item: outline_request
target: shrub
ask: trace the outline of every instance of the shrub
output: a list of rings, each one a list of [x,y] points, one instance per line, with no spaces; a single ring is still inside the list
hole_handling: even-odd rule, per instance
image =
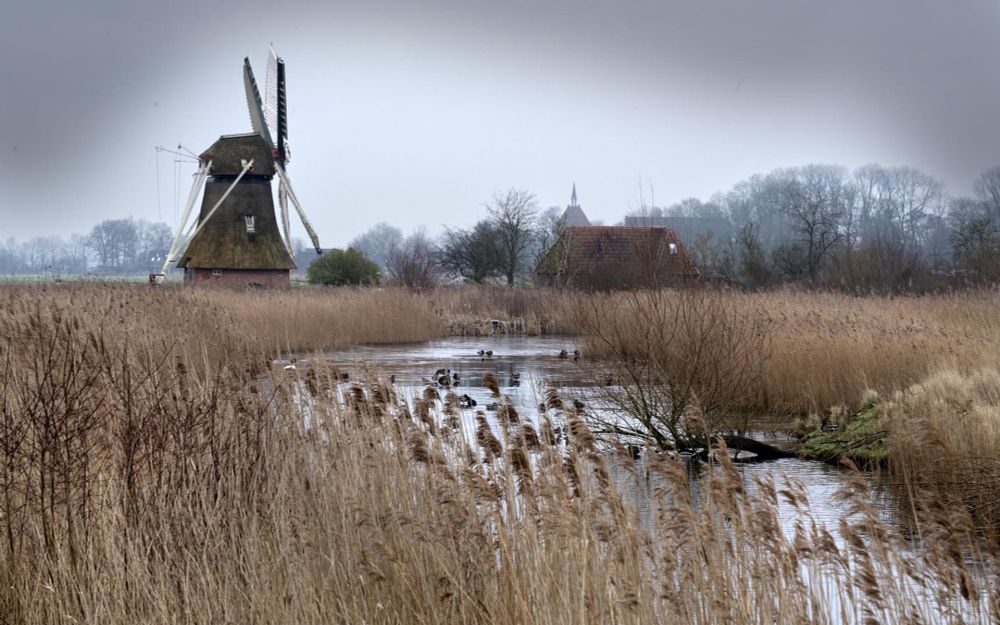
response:
[[[378,265],[370,260],[360,251],[350,247],[345,250],[333,250],[315,261],[308,267],[307,278],[310,283],[335,286],[378,285],[380,276]]]

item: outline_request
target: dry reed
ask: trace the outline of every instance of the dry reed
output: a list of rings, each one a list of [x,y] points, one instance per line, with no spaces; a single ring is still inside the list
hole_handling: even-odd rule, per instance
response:
[[[764,371],[759,387],[747,392],[745,408],[768,414],[822,412],[835,405],[859,406],[865,388],[887,395],[919,382],[933,372],[947,367],[965,374],[995,362],[1000,354],[1000,294],[989,290],[948,295],[889,297],[856,297],[839,294],[781,291],[764,293],[724,292],[716,302],[759,326],[765,340]],[[579,294],[577,303],[562,304],[576,313],[582,327],[594,322],[586,318],[596,314],[601,325],[627,327],[627,318],[640,316],[635,307],[643,301],[633,294],[614,294],[595,301],[588,302]],[[641,353],[651,328],[621,338],[618,351]],[[588,352],[595,356],[608,353],[608,348],[595,341],[587,341]],[[678,317],[668,311],[663,321]]]
[[[541,419],[543,436],[532,438],[522,420],[455,434],[439,398],[422,399],[413,412],[378,379],[344,388],[323,364],[289,370],[264,365],[259,355],[274,348],[239,328],[228,330],[231,311],[199,296],[183,301],[187,314],[151,325],[175,296],[132,290],[55,291],[33,289],[2,293],[0,395],[0,623],[494,623],[681,623],[994,622],[1000,608],[994,582],[996,552],[982,547],[964,516],[930,505],[918,515],[925,541],[909,545],[872,510],[860,479],[842,494],[845,512],[835,530],[809,517],[807,496],[795,484],[744,483],[722,453],[698,499],[692,496],[687,469],[676,457],[646,453],[642,466],[625,466],[649,499],[643,516],[620,493],[617,470],[583,422],[566,407],[569,442],[559,443],[547,416]],[[805,515],[790,529],[778,514],[779,496]],[[553,392],[548,404],[564,405]],[[617,464],[632,461],[619,451]]]
[[[891,467],[906,489],[903,494],[909,497],[929,490],[939,494],[950,503],[968,509],[979,526],[995,534],[1000,533],[1000,395],[1000,372],[991,368],[964,374],[951,370],[937,372],[921,382],[880,402],[879,414],[889,432],[888,445]]]
[[[212,303],[227,309],[240,328],[252,333],[254,342],[271,348],[279,354],[347,346],[361,343],[380,344],[416,342],[444,336],[445,328],[443,321],[433,310],[429,299],[402,289],[325,288],[321,289],[295,289],[283,291],[196,291],[189,296],[197,303]]]
[[[52,299],[99,312],[107,323],[129,323],[131,331],[159,333],[166,342],[200,342],[209,354],[221,352],[213,343],[251,340],[272,354],[308,352],[363,343],[395,343],[419,341],[455,334],[487,334],[503,332],[581,335],[596,325],[617,328],[618,351],[642,353],[654,328],[637,326],[635,308],[644,296],[626,293],[601,294],[541,289],[462,286],[417,292],[400,289],[296,289],[278,292],[246,291],[153,290],[131,286],[95,285],[79,287],[40,287]],[[747,390],[744,408],[766,415],[819,413],[838,405],[858,407],[863,391],[870,388],[885,396],[919,382],[935,371],[948,368],[964,374],[994,364],[1000,352],[1000,292],[970,291],[952,295],[855,297],[842,294],[779,291],[764,293],[723,292],[714,296],[717,304],[762,332],[764,371],[755,387]],[[609,353],[608,346],[583,335],[586,355],[596,358]],[[23,285],[0,289],[0,297],[17,299]],[[131,311],[117,309],[114,303],[127,301]],[[684,317],[666,309],[664,320]],[[669,303],[671,291],[664,291],[664,299]]]

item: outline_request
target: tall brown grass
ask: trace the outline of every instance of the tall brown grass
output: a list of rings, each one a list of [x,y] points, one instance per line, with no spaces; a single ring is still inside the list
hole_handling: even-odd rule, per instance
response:
[[[323,289],[295,289],[283,291],[198,291],[184,294],[195,302],[216,305],[225,308],[239,326],[252,334],[253,341],[283,353],[307,351],[359,344],[385,344],[424,341],[446,335],[444,320],[434,310],[431,299],[400,289],[327,288]]]
[[[980,527],[1000,535],[1000,370],[989,368],[965,374],[952,370],[938,371],[919,383],[880,401],[879,411],[889,433],[889,457],[892,469],[908,489],[940,493],[949,502],[969,510]]]
[[[548,416],[532,422],[511,414],[499,428],[479,419],[475,434],[453,417],[454,401],[407,402],[377,378],[341,391],[323,364],[288,371],[264,365],[260,355],[273,347],[239,328],[229,332],[226,307],[198,297],[185,301],[188,313],[154,325],[149,319],[174,299],[159,291],[72,291],[33,289],[2,293],[0,321],[0,623],[50,623],[627,623],[994,622],[1000,608],[993,578],[997,553],[978,542],[966,517],[933,505],[916,514],[926,540],[911,546],[871,508],[861,478],[849,481],[841,495],[845,511],[835,530],[809,517],[807,495],[795,483],[744,482],[723,453],[694,498],[687,469],[676,457],[649,453],[639,465],[623,447],[601,448],[571,407],[552,415],[566,423],[570,440],[560,443]],[[642,515],[622,493],[624,485],[642,492],[649,510]],[[778,499],[804,514],[798,523],[782,523]]]
[[[765,338],[765,373],[758,387],[747,394],[746,409],[768,414],[803,413],[826,410],[833,405],[859,406],[865,388],[887,395],[919,382],[933,372],[946,367],[965,374],[995,362],[1000,355],[1000,294],[989,290],[948,295],[889,297],[878,296],[864,297],[808,292],[781,291],[762,293],[726,292],[717,298],[717,304],[758,324]],[[684,305],[685,298],[665,292],[612,294],[589,304],[578,294],[579,301],[563,305],[576,313],[582,326],[595,323],[628,327],[630,318],[641,318],[650,298],[664,299],[668,305],[659,323],[667,324],[677,315],[668,304]],[[617,351],[641,353],[650,331],[637,327],[632,336],[622,335]],[[610,350],[598,341],[586,341],[590,355],[606,355]]]
[[[508,287],[463,285],[439,288],[426,293],[444,320],[450,335],[480,335],[493,333],[492,320],[500,321],[508,328],[527,335],[550,334],[578,335],[581,331],[573,312],[573,306],[578,300],[574,292],[542,288],[512,288]]]
[[[212,344],[251,339],[270,354],[308,352],[363,343],[396,343],[420,341],[457,334],[489,334],[501,332],[580,335],[586,354],[595,359],[616,352],[646,355],[648,340],[669,325],[686,299],[673,291],[600,294],[544,289],[463,286],[418,292],[401,289],[295,289],[287,291],[208,291],[104,285],[69,287],[56,288],[12,286],[0,289],[0,298],[18,299],[22,290],[36,288],[69,307],[85,307],[101,317],[104,323],[128,323],[131,332],[149,332],[168,342],[199,343],[208,355],[221,351]],[[837,293],[781,291],[762,293],[719,292],[712,295],[715,305],[725,308],[727,315],[746,319],[746,326],[761,329],[763,373],[753,388],[747,390],[743,410],[778,416],[824,411],[836,405],[858,408],[865,388],[887,395],[916,384],[937,370],[950,369],[965,374],[995,363],[1000,353],[1000,292],[970,291],[952,295],[855,297]],[[652,297],[663,301],[662,319],[641,325]],[[617,345],[610,346],[594,334],[593,327],[615,328]]]

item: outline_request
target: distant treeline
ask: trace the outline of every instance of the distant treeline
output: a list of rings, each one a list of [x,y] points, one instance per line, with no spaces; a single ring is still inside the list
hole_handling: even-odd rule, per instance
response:
[[[665,208],[644,204],[627,214],[620,225],[667,225],[675,228],[700,267],[704,280],[752,289],[791,284],[866,292],[922,291],[1000,281],[1000,166],[986,171],[977,180],[972,197],[949,197],[939,179],[913,168],[868,165],[852,171],[843,166],[814,164],[752,176],[706,201],[691,198]],[[539,210],[533,194],[512,188],[493,197],[482,219],[469,229],[447,229],[437,237],[420,230],[405,238],[399,229],[381,222],[350,243],[381,267],[384,279],[412,286],[431,286],[440,282],[523,283],[532,281],[535,265],[562,232],[561,209]],[[12,238],[0,243],[0,274],[139,274],[160,269],[173,236],[168,225],[127,218],[101,221],[88,234],[69,237],[37,237],[20,243]],[[297,262],[303,272],[315,257],[303,251],[302,241],[292,240]]]
[[[1000,281],[1000,166],[982,174],[975,185],[974,197],[949,197],[938,179],[914,168],[868,165],[852,171],[843,166],[814,164],[755,175],[706,201],[691,198],[667,207],[648,205],[640,197],[640,207],[627,214],[619,226],[670,226],[676,230],[699,266],[704,281],[754,289],[789,284],[863,292],[927,291]],[[350,244],[384,267],[387,278],[409,284],[397,265],[415,241],[429,264],[433,259],[439,279],[481,282],[531,282],[536,264],[561,233],[560,209],[539,211],[532,195],[512,189],[486,205],[487,213],[472,229],[448,229],[434,240],[421,233],[405,239],[397,228],[380,223]]]
[[[172,234],[170,227],[163,223],[152,223],[144,220],[119,219],[101,221],[86,235],[75,234],[67,238],[58,236],[36,237],[20,243],[12,237],[0,242],[0,274],[73,275],[92,273],[102,275],[119,275],[149,272],[160,268],[171,244]]]
[[[705,278],[753,288],[796,283],[862,292],[919,291],[968,284],[990,283],[1000,279],[1000,167],[985,171],[975,183],[974,197],[948,197],[940,180],[913,168],[869,165],[850,171],[847,167],[816,164],[755,175],[705,202],[693,198],[665,208],[644,205],[627,216],[624,225],[670,225],[676,229],[699,265]]]

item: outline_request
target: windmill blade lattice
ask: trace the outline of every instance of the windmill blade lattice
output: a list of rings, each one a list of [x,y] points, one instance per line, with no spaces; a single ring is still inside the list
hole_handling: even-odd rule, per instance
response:
[[[265,80],[264,99],[264,114],[265,120],[272,137],[278,137],[278,66],[279,60],[273,47],[269,49]]]
[[[248,58],[244,58],[244,83],[248,108],[252,127],[254,132],[261,135],[265,139],[269,146],[274,147],[274,142],[271,134],[268,128],[258,87]]]

